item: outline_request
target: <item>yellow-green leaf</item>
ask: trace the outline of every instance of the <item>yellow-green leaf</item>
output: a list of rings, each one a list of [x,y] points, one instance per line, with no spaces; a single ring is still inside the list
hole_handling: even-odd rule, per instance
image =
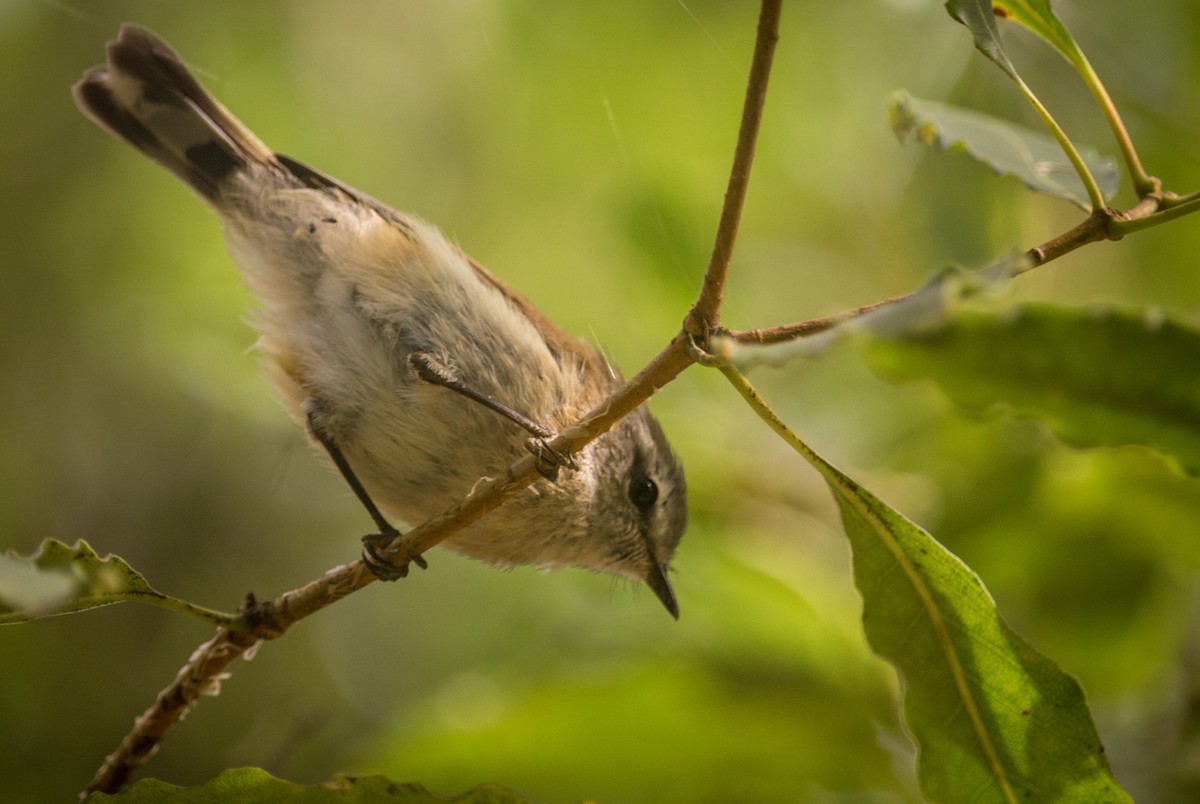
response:
[[[994,16],[1004,18],[1020,24],[1039,36],[1055,48],[1072,64],[1078,65],[1082,58],[1082,54],[1077,44],[1067,29],[1052,12],[1049,0],[993,0],[992,4]]]
[[[863,599],[863,624],[871,647],[893,665],[903,679],[905,723],[918,748],[918,778],[923,792],[932,802],[1030,802],[1127,802],[1129,797],[1113,777],[1079,683],[1030,646],[1002,620],[988,591],[974,572],[928,534],[815,453],[770,410],[741,374],[726,366],[723,371],[760,416],[824,477],[838,504],[852,548],[855,580]]]
[[[864,600],[864,627],[873,649],[895,666],[905,682],[905,721],[918,746],[918,779],[930,801],[998,801],[1114,802],[1130,800],[1112,774],[1079,683],[1027,643],[1004,622],[983,583],[973,571],[924,531],[819,457],[814,463],[834,492],[853,551],[855,580]]]
[[[69,545],[55,539],[46,539],[32,556],[22,557],[10,553],[0,557],[0,624],[20,623],[51,616],[78,612],[123,601],[137,601],[175,610],[217,625],[232,625],[236,620],[236,616],[213,611],[161,593],[153,589],[142,575],[120,557],[109,555],[101,558],[85,540]]]

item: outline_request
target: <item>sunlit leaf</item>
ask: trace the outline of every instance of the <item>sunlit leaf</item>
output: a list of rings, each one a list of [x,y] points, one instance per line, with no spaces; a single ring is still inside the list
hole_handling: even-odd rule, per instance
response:
[[[340,775],[323,784],[303,786],[279,779],[258,768],[229,769],[199,786],[183,788],[154,779],[140,780],[117,795],[93,794],[87,802],[121,802],[125,804],[157,804],[161,802],[200,803],[215,802],[293,802],[309,804],[352,804],[356,802],[394,802],[406,804],[523,804],[526,800],[510,790],[494,785],[480,786],[458,796],[450,797],[433,794],[422,785],[399,783],[378,775],[359,777]]]
[[[960,150],[988,166],[998,174],[1016,176],[1030,189],[1068,200],[1085,210],[1091,209],[1088,194],[1081,180],[1060,146],[1052,137],[989,115],[953,106],[914,98],[903,92],[898,92],[889,100],[888,111],[893,130],[902,141],[911,134],[923,143],[945,149]],[[1118,163],[1090,148],[1082,147],[1077,149],[1107,200],[1117,193],[1121,176]]]
[[[1083,310],[1047,305],[1031,305],[1001,314],[965,311],[944,328],[900,337],[877,337],[865,345],[870,363],[890,379],[932,378],[956,403],[977,411],[999,404],[1044,421],[1060,439],[1077,446],[1141,445],[1170,457],[1189,473],[1200,474],[1200,373],[1193,369],[1200,347],[1200,329],[1162,316],[1121,310]]]
[[[117,556],[101,557],[83,540],[71,547],[57,540],[47,539],[32,557],[3,556],[0,561],[7,569],[0,583],[0,623],[21,622],[46,616],[75,612],[147,595],[157,595],[142,575]],[[37,600],[25,593],[29,580],[36,578],[43,585],[50,584],[62,590],[56,599]],[[12,583],[19,573],[24,574],[24,582],[19,586]]]
[[[71,572],[62,568],[40,568],[30,559],[7,555],[0,555],[0,623],[17,621],[4,619],[10,612],[19,611],[24,613],[28,619],[60,612],[63,606],[76,595],[81,583]]]
[[[1066,28],[1051,10],[1049,0],[949,0],[946,4],[947,12],[971,31],[977,48],[1013,78],[1017,78],[1017,72],[1003,49],[995,19],[999,18],[1008,19],[1024,26],[1054,47],[1070,62],[1077,65],[1082,56],[1079,47]]]
[[[1113,777],[1078,682],[1021,639],[1000,617],[987,590],[974,572],[925,532],[816,454],[770,411],[741,375],[727,368],[723,371],[762,417],[821,473],[837,500],[853,554],[855,580],[863,599],[863,623],[871,647],[895,667],[904,681],[904,720],[918,748],[918,777],[923,793],[933,802],[1122,802],[1130,799]]]
[[[990,595],[976,574],[923,530],[824,461],[816,464],[835,494],[853,551],[855,579],[864,601],[864,627],[872,647],[894,665],[905,681],[904,708],[906,722],[918,747],[918,775],[922,789],[931,801],[998,801],[1112,802],[1129,800],[1112,775],[1079,683],[1024,641],[1001,618]]]
[[[1082,56],[1077,44],[1067,29],[1052,12],[1049,0],[993,0],[992,4],[994,16],[1009,19],[1024,26],[1042,38],[1054,47],[1071,63],[1076,64]]]
[[[120,557],[111,555],[102,558],[82,539],[72,546],[54,539],[46,539],[30,558],[8,554],[0,557],[0,624],[20,623],[44,617],[78,612],[123,601],[135,601],[152,604],[182,612],[219,625],[231,624],[235,617],[205,609],[158,592],[149,585],[144,577]]]

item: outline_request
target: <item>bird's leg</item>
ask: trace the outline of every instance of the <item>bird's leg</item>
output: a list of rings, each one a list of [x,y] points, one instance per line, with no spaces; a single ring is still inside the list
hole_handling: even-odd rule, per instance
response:
[[[559,468],[565,467],[572,470],[578,469],[578,465],[569,451],[560,451],[550,446],[549,442],[555,435],[554,431],[534,421],[527,416],[496,400],[462,381],[450,369],[427,352],[416,351],[409,354],[408,362],[419,378],[426,382],[446,388],[482,405],[515,423],[534,437],[526,441],[526,447],[536,456],[538,473],[552,482],[557,479]]]
[[[341,474],[373,520],[378,529],[376,533],[363,536],[363,562],[380,580],[391,581],[407,576],[409,562],[417,564],[423,570],[428,564],[420,554],[406,554],[407,562],[397,563],[381,555],[378,551],[402,535],[382,514],[349,464],[341,450],[330,434],[321,426],[319,403],[311,402],[307,406],[306,414],[309,430],[314,438],[326,451]]]

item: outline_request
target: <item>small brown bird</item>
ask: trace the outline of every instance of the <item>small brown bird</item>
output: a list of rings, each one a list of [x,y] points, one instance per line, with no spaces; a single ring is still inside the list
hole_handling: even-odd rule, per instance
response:
[[[201,197],[221,219],[229,249],[261,307],[255,320],[271,378],[289,413],[329,455],[374,518],[381,539],[397,533],[380,512],[417,524],[467,496],[481,478],[498,476],[529,448],[529,432],[536,446],[589,410],[620,384],[620,378],[596,349],[565,333],[525,299],[446,240],[438,230],[267,147],[203,89],[168,45],[144,28],[127,23],[107,49],[107,64],[88,71],[73,90],[78,105],[92,120],[171,171]],[[455,551],[498,566],[585,567],[646,582],[674,617],[679,609],[666,573],[687,521],[685,476],[659,425],[643,407],[577,454],[550,456],[546,473],[557,481],[540,481],[443,543]]]

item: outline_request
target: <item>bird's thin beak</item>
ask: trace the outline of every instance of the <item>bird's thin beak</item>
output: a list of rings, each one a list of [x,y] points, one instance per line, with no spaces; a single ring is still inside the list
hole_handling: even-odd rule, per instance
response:
[[[675,619],[679,619],[679,610],[675,595],[666,574],[665,569],[655,561],[644,580],[663,604],[667,610]]]

